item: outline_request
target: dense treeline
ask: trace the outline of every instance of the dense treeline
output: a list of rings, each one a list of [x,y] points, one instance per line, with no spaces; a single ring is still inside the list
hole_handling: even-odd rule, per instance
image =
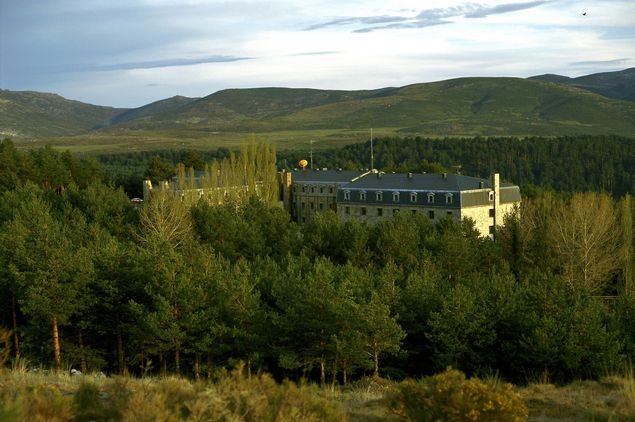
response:
[[[385,171],[408,172],[460,172],[472,176],[486,177],[493,171],[498,171],[505,179],[520,185],[524,193],[533,195],[537,187],[563,191],[590,191],[605,192],[617,198],[635,190],[635,143],[633,139],[614,136],[576,136],[549,138],[456,138],[430,139],[418,137],[374,139],[374,166]],[[228,158],[231,152],[225,147],[213,151],[169,150],[97,156],[97,160],[103,165],[106,175],[118,185],[123,186],[131,196],[140,196],[141,182],[144,177],[159,178],[172,171],[177,163],[181,162],[200,170],[210,160]],[[329,149],[314,149],[313,154],[314,168],[342,168],[351,170],[370,167],[370,142]],[[278,152],[278,167],[294,168],[300,159],[308,159],[310,150],[284,150]],[[148,173],[148,162],[153,159],[155,173]]]
[[[173,372],[199,377],[242,359],[251,369],[263,369],[281,378],[307,376],[315,380],[344,382],[364,374],[379,373],[393,377],[414,376],[442,370],[451,365],[474,375],[499,371],[504,377],[519,382],[545,376],[557,381],[598,376],[633,359],[635,352],[635,290],[633,286],[633,203],[628,195],[618,201],[603,193],[580,193],[564,196],[546,194],[523,202],[522,211],[497,232],[496,239],[480,238],[469,221],[458,224],[446,219],[434,227],[421,215],[400,215],[375,226],[339,221],[335,214],[324,214],[305,227],[294,224],[282,209],[270,208],[255,198],[243,203],[212,206],[202,202],[189,209],[170,197],[161,197],[161,204],[134,208],[123,191],[88,176],[92,164],[48,148],[20,154],[9,141],[1,143],[5,178],[0,199],[0,324],[13,330],[12,354],[34,365],[53,365],[118,373]]]
[[[608,193],[617,198],[635,190],[635,139],[615,136],[577,136],[571,137],[542,138],[538,137],[522,138],[460,138],[428,139],[419,137],[409,138],[383,138],[374,140],[374,157],[375,167],[386,171],[407,172],[437,172],[444,169],[473,176],[487,177],[492,171],[497,171],[507,180],[512,181],[528,192],[528,185],[551,188],[558,191],[595,191]],[[356,169],[370,167],[370,141],[334,149],[313,151],[314,167]],[[308,151],[285,150],[279,153],[279,163],[287,162],[292,167],[299,159],[308,157]]]

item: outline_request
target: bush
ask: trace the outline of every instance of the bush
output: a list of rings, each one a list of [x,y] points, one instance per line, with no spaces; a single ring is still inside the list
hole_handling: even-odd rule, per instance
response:
[[[489,385],[476,378],[466,379],[464,374],[457,370],[449,368],[445,372],[416,381],[412,380],[407,380],[399,384],[391,398],[391,408],[395,414],[408,421],[436,421],[441,420],[464,421],[525,421],[528,415],[527,407],[518,395],[512,391],[511,384],[498,383]]]

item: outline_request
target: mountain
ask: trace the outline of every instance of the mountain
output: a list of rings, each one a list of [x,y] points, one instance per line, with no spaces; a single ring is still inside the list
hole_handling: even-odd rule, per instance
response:
[[[531,77],[529,79],[534,80],[538,80],[569,85],[588,90],[613,99],[635,101],[635,67],[620,71],[600,73],[573,78],[558,75],[548,74]]]
[[[34,138],[48,136],[64,136],[81,134],[93,130],[110,125],[113,117],[125,111],[125,109],[121,109],[91,105],[76,101],[68,100],[56,94],[41,93],[28,91],[16,91],[0,90],[0,136]]]
[[[174,110],[176,110],[194,101],[198,100],[198,98],[192,98],[181,96],[175,96],[170,98],[154,102],[138,108],[128,110],[111,118],[111,124],[115,125],[137,119],[142,119],[146,117],[168,113]]]
[[[623,71],[592,75],[573,79],[557,75],[544,75],[532,78],[461,78],[437,82],[359,91],[277,88],[231,89],[219,91],[202,98],[173,97],[133,109],[117,109],[90,105],[64,99],[56,95],[27,92],[0,91],[0,135],[16,138],[37,138],[71,148],[81,145],[82,150],[100,150],[99,143],[109,143],[117,148],[167,148],[232,146],[251,134],[257,134],[282,145],[295,146],[312,140],[331,145],[365,140],[371,126],[379,136],[399,135],[444,136],[551,136],[585,134],[635,136],[635,101],[627,101],[635,89],[634,68]],[[609,93],[622,99],[608,98]]]
[[[286,131],[367,129],[371,127],[388,128],[394,132],[435,136],[456,135],[522,135],[603,134],[635,135],[635,103],[612,100],[585,90],[560,84],[516,78],[461,78],[445,81],[366,91],[333,91],[279,88],[260,88],[221,91],[188,104],[180,109],[120,125],[118,129],[153,131],[173,129],[217,132],[266,133]]]

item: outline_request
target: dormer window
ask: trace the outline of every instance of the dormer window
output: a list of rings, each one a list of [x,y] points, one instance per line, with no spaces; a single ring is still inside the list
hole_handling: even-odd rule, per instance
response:
[[[359,194],[360,201],[365,201],[366,199],[366,191],[361,191]]]
[[[453,195],[451,193],[447,193],[445,196],[446,204],[452,204],[453,202]]]
[[[393,202],[399,202],[399,192],[393,192],[392,195]]]
[[[383,192],[379,191],[380,192],[376,192],[376,200],[377,202],[381,202],[383,197]]]
[[[412,203],[416,203],[417,201],[417,193],[415,192],[411,192],[410,195],[410,202]]]
[[[435,197],[434,193],[428,193],[427,196],[427,202],[430,204],[434,203],[434,197]]]
[[[350,200],[350,191],[344,191],[344,200]]]

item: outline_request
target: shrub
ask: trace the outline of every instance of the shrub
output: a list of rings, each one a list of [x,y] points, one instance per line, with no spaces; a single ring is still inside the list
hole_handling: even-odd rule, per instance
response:
[[[449,368],[445,372],[416,381],[412,380],[407,380],[399,384],[391,398],[391,407],[394,413],[406,420],[413,421],[437,421],[441,420],[464,421],[523,421],[527,419],[528,413],[526,406],[519,396],[513,391],[511,385],[498,382],[493,385],[488,385],[476,378],[466,379],[464,374],[457,370]]]

